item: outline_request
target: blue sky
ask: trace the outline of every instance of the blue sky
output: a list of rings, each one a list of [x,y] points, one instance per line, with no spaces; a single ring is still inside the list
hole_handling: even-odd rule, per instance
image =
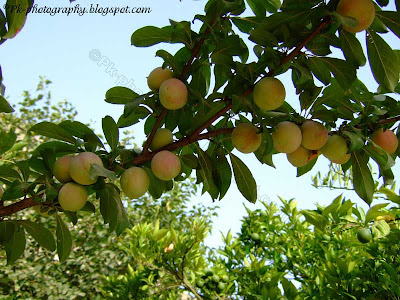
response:
[[[106,1],[76,1],[71,4],[66,0],[58,1],[37,1],[38,6],[61,7],[73,7],[78,4],[82,7],[90,8],[90,4],[115,7],[124,6],[151,7],[151,14],[123,14],[102,16],[98,14],[89,14],[82,16],[57,14],[53,16],[35,13],[29,15],[26,25],[16,38],[8,41],[0,47],[0,63],[2,67],[7,98],[14,104],[19,101],[23,90],[34,89],[40,76],[44,75],[53,82],[51,89],[54,101],[66,99],[74,105],[79,113],[77,119],[86,123],[91,121],[97,132],[101,133],[101,118],[108,114],[117,120],[124,107],[107,104],[104,100],[105,92],[110,88],[119,84],[121,79],[133,80],[136,91],[148,92],[146,78],[150,71],[162,64],[162,59],[155,57],[156,51],[161,48],[173,53],[179,48],[175,45],[160,44],[149,48],[136,48],[130,45],[131,34],[138,28],[149,25],[162,27],[169,24],[169,20],[192,20],[194,15],[203,13],[205,1],[183,0],[170,0],[158,1],[154,0]],[[297,198],[300,208],[313,208],[315,203],[327,204],[338,195],[339,191],[318,190],[310,186],[311,174],[315,174],[318,170],[325,174],[329,161],[321,156],[312,172],[296,179],[296,169],[288,163],[284,154],[274,156],[276,169],[261,165],[252,154],[245,155],[235,151],[236,155],[243,159],[253,173],[259,188],[259,199],[266,201],[278,201],[278,195],[285,199]],[[206,241],[211,247],[220,244],[219,230],[225,233],[231,228],[234,233],[240,230],[240,220],[246,213],[242,203],[253,209],[262,207],[260,203],[254,205],[246,202],[237,189],[233,179],[231,189],[222,201],[213,204],[209,195],[194,197],[193,204],[201,201],[206,204],[220,206],[219,217],[215,219],[213,235]],[[287,93],[287,101],[294,107],[299,109],[298,98],[294,91],[290,71],[283,76],[278,77],[284,82]],[[359,69],[358,74],[371,91],[376,91],[377,85],[371,75],[369,65]],[[135,141],[140,145],[144,138],[143,123],[133,127]],[[395,48],[400,48],[400,41],[389,34],[387,41]],[[364,205],[353,192],[346,193],[352,200]],[[200,23],[196,20],[192,28],[198,28]],[[364,34],[360,32],[357,36],[364,41]],[[114,68],[118,78],[109,72]],[[394,10],[393,0],[388,8]],[[398,166],[393,171],[400,175]],[[335,52],[340,58],[342,52]]]

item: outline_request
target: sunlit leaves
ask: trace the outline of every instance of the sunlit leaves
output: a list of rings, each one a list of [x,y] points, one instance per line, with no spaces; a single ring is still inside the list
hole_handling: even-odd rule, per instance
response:
[[[367,40],[367,44],[368,56],[372,72],[376,81],[389,91],[393,92],[399,80],[400,64],[395,53],[387,43],[376,33],[372,31],[368,31]]]
[[[50,122],[44,122],[37,124],[30,128],[29,131],[35,132],[37,134],[64,141],[72,143],[76,142],[75,141],[75,139],[72,134],[58,125]]]
[[[361,152],[353,152],[351,160],[352,162],[353,178],[353,182],[354,188],[357,193],[363,200],[369,204],[371,204],[375,188],[374,182],[369,168],[367,162],[368,164],[369,157]]]
[[[102,119],[102,123],[103,131],[105,135],[106,139],[112,150],[116,150],[115,149],[118,144],[119,138],[119,131],[117,125],[112,117],[108,116],[107,116]]]
[[[147,26],[137,30],[132,34],[131,38],[131,42],[133,46],[140,47],[147,47],[163,42],[167,42],[171,41],[173,29],[172,26],[168,26],[160,28],[153,26]]]
[[[114,104],[125,104],[137,98],[139,95],[130,89],[125,87],[117,86],[110,89],[106,92],[105,99],[106,102]]]
[[[238,157],[231,153],[230,154],[230,158],[232,166],[234,173],[235,180],[239,190],[246,199],[250,202],[255,203],[257,199],[257,186],[253,176],[248,168]]]

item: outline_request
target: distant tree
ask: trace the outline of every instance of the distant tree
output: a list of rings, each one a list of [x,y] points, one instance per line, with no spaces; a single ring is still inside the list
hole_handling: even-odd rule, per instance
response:
[[[314,299],[400,299],[400,283],[398,274],[400,263],[397,258],[400,254],[400,210],[398,206],[400,199],[394,191],[394,185],[390,188],[382,186],[374,196],[386,201],[371,207],[367,212],[348,199],[339,196],[325,207],[319,205],[313,210],[298,210],[297,201],[280,199],[280,207],[273,203],[263,203],[264,208],[255,210],[247,209],[248,215],[243,219],[240,232],[234,236],[230,231],[223,238],[223,246],[206,252],[204,241],[208,227],[197,220],[187,227],[184,233],[170,230],[165,236],[159,239],[152,224],[139,224],[128,230],[129,239],[119,240],[132,260],[126,273],[109,276],[102,290],[108,299],[177,299],[183,290],[190,299],[274,299],[291,300]],[[336,176],[333,171],[316,179],[316,185],[320,187],[329,182],[339,188],[346,188],[349,179],[342,175]],[[171,242],[174,246],[170,252],[167,247]],[[389,206],[393,201],[398,204]]]

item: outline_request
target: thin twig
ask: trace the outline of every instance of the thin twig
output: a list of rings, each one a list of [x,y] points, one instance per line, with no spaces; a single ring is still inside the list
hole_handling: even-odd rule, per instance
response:
[[[133,162],[134,164],[139,165],[144,163],[152,159],[156,153],[165,150],[169,151],[173,151],[200,140],[206,139],[223,134],[230,134],[233,130],[233,128],[223,128],[198,135],[191,135],[175,142],[171,144],[165,146],[155,151],[149,152],[145,154],[142,154],[134,159]]]
[[[389,118],[387,119],[383,119],[379,121],[379,124],[386,124],[396,122],[400,120],[400,116],[396,116],[396,117]]]

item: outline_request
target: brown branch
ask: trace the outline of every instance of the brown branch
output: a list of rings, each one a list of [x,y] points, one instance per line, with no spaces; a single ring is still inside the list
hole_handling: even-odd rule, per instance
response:
[[[330,16],[326,16],[321,22],[317,28],[313,31],[294,49],[283,58],[279,65],[279,68],[294,59],[296,56],[300,54],[303,47],[305,46],[311,41],[332,21],[332,17]],[[244,98],[245,97],[252,93],[252,92],[254,88],[255,84],[254,85],[247,89],[243,94]],[[276,71],[277,70],[270,70],[269,72],[265,74],[265,77],[270,77],[274,75]]]
[[[195,142],[201,140],[224,134],[230,134],[233,130],[233,128],[223,128],[212,131],[206,133],[198,135],[193,134],[189,136],[156,150],[156,151],[145,153],[147,154],[142,154],[134,159],[133,162],[134,164],[139,165],[144,163],[152,159],[156,153],[165,150],[169,151],[173,151]]]
[[[148,153],[148,150],[151,143],[157,130],[158,129],[160,124],[166,113],[166,109],[164,107],[161,113],[157,118],[156,122],[153,127],[149,137],[146,142],[143,148],[142,154],[143,153]]]
[[[220,117],[222,116],[233,107],[233,105],[231,101],[230,103],[223,108],[219,111],[213,116],[207,120],[207,121],[191,134],[191,136],[195,136],[200,134],[203,130],[212,125],[212,123]]]
[[[211,30],[211,28],[213,25],[215,21],[215,17],[211,20],[210,24],[205,31],[203,36],[196,45],[193,49],[191,53],[191,56],[188,61],[185,65],[179,77],[182,80],[189,71],[193,62],[195,58],[198,54],[201,48],[204,43],[206,37],[210,34]],[[159,128],[160,124],[166,113],[166,109],[164,107],[163,109],[160,115],[159,115],[145,144],[142,152],[143,154],[147,154],[150,145],[158,128]]]
[[[179,78],[182,79],[183,79],[186,74],[188,73],[195,58],[198,54],[201,48],[205,41],[205,38],[210,34],[212,26],[214,25],[215,21],[216,18],[214,16],[210,22],[203,36],[199,41],[193,50],[190,58],[184,67]]]
[[[17,212],[33,206],[38,205],[38,203],[34,201],[33,197],[29,198],[26,198],[17,202],[14,203],[7,206],[4,206],[0,208],[0,218],[3,217],[11,215]]]
[[[315,38],[332,20],[332,15],[331,17],[330,15],[325,17],[319,25],[314,31],[310,33],[310,35],[306,38],[292,51],[282,60],[279,66],[280,67],[284,65],[296,57],[301,51],[304,46],[305,46]],[[274,74],[274,70],[272,70],[265,75],[267,76],[271,76]]]
[[[191,135],[151,153],[143,151],[143,153],[132,161],[136,164],[142,164],[146,162],[152,158],[157,152],[164,150],[172,151],[188,145],[193,142],[215,136],[217,135],[218,130],[213,131],[209,132],[212,136],[208,136],[207,137],[208,133],[202,135],[201,132],[212,124],[216,120],[223,115],[233,107],[232,100],[227,97],[228,104],[209,119],[195,131]],[[294,49],[287,55],[283,58],[279,66],[280,67],[284,65],[301,53],[301,49],[317,36],[332,20],[332,16],[326,16],[322,21],[316,29],[308,36]],[[242,95],[246,97],[247,96],[252,93],[255,83],[253,86],[244,91]],[[271,69],[264,77],[269,77],[274,75],[275,71]],[[209,34],[213,21],[212,21],[204,34]],[[201,45],[195,48],[199,52]],[[189,61],[193,60],[195,56],[193,54]],[[226,131],[222,130],[220,134],[226,134]],[[204,37],[200,41],[204,42]]]
[[[197,292],[190,283],[187,279],[185,275],[183,279],[182,277],[182,281],[185,286],[191,291],[189,292],[192,292],[196,298],[196,299],[200,300],[204,300],[203,299]]]
[[[385,124],[392,123],[396,122],[400,120],[400,116],[396,116],[396,117],[389,118],[387,119],[383,119],[379,121],[379,124]]]

